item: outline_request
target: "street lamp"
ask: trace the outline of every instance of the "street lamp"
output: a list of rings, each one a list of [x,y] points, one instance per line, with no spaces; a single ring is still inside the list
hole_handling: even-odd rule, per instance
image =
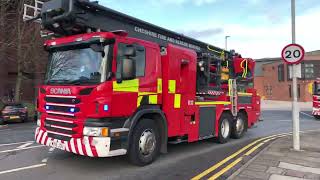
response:
[[[228,38],[232,37],[230,36],[225,36],[225,50],[228,50]]]

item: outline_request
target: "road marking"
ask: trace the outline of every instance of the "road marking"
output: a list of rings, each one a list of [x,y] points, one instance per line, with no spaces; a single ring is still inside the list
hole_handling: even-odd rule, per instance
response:
[[[40,164],[29,166],[19,168],[8,170],[2,171],[1,170],[0,175],[10,173],[24,170],[37,168],[42,167],[47,165],[45,163],[41,163],[43,164]]]
[[[302,112],[299,112],[302,114],[309,117],[314,118],[312,115]]]
[[[248,156],[254,152],[266,143],[277,138],[283,137],[287,135],[281,135],[279,136],[267,139],[250,149],[250,150],[241,157],[237,159],[224,168],[220,171],[215,174],[211,177],[210,176],[209,180],[214,180],[218,178],[222,175],[228,171],[236,165],[241,161],[242,161],[245,156]]]
[[[52,147],[49,149],[49,153],[51,153],[56,149]]]
[[[262,138],[259,139],[255,141],[244,147],[228,157],[216,164],[208,169],[204,171],[198,175],[192,178],[192,180],[197,180],[202,178],[218,168],[230,160],[234,158],[251,147],[260,142],[268,139],[271,138],[279,136],[290,135],[287,133],[283,133],[281,134],[273,135]]]
[[[42,160],[42,163],[47,163],[48,159],[49,158],[46,158]]]
[[[18,151],[32,149],[36,148],[45,147],[44,145],[37,145],[39,146],[34,146],[23,148],[17,149],[19,148],[8,150],[0,151],[0,154],[5,153]]]
[[[263,142],[259,144],[251,149],[247,152],[246,151],[245,156],[249,156],[251,154],[263,145],[266,143]]]
[[[4,144],[0,144],[0,147],[7,146],[20,144],[29,143],[34,143],[34,141],[26,141],[24,142],[20,142],[10,143]]]
[[[28,142],[30,143],[26,143],[16,148],[19,149],[25,148],[33,144],[33,142]]]
[[[209,178],[209,180],[214,180],[218,178],[226,172],[228,171],[236,165],[243,160],[243,157],[241,157],[239,158],[230,164],[226,167],[224,168],[220,171]]]

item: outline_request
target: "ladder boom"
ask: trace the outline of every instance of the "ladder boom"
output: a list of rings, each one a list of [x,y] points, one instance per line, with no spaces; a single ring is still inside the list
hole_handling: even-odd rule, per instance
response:
[[[52,0],[44,3],[40,14],[41,21],[44,28],[53,32],[57,35],[63,36],[84,33],[86,33],[89,29],[93,31],[110,31],[108,32],[123,30],[129,33],[130,37],[141,39],[157,43],[161,46],[166,47],[168,43],[170,43],[194,50],[200,54],[205,53],[213,55],[217,57],[221,57],[221,53],[227,57],[230,57],[230,52],[214,46],[189,37],[183,35],[160,27],[152,24],[127,15],[116,11],[98,4],[97,2],[91,2],[87,0]]]

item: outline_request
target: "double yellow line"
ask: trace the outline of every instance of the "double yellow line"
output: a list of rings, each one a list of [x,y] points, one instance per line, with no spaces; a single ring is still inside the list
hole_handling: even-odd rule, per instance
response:
[[[194,180],[198,180],[206,176],[220,167],[232,159],[236,158],[239,155],[247,150],[248,150],[244,155],[238,158],[232,162],[224,168],[209,178],[207,179],[212,180],[213,180],[218,178],[225,173],[242,161],[245,156],[248,156],[254,152],[260,147],[266,143],[277,138],[278,138],[290,135],[290,133],[282,133],[284,134],[279,134],[261,138],[255,141],[244,147],[228,157],[196,176],[191,179]]]

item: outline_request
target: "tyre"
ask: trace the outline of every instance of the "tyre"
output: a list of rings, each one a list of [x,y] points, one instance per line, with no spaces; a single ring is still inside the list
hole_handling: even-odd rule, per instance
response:
[[[231,135],[231,137],[235,139],[239,139],[243,137],[243,136],[247,130],[247,126],[248,120],[247,116],[243,113],[239,113],[237,119],[233,121]]]
[[[0,117],[0,125],[4,125],[5,124],[4,119]]]
[[[132,136],[131,143],[129,149],[128,155],[131,163],[132,163],[139,166],[144,166],[150,164],[159,156],[160,150],[160,136],[159,131],[156,124],[153,120],[149,119],[142,119],[136,126],[133,131]]]
[[[219,143],[223,144],[227,142],[228,142],[229,139],[231,134],[231,123],[232,117],[231,115],[227,113],[223,113],[221,117],[220,116],[219,126],[219,130],[218,137],[217,139]]]
[[[26,118],[22,118],[21,121],[21,123],[27,122],[29,117],[28,114],[28,112],[25,117]]]
[[[315,119],[320,120],[320,116],[316,115],[314,115]]]

